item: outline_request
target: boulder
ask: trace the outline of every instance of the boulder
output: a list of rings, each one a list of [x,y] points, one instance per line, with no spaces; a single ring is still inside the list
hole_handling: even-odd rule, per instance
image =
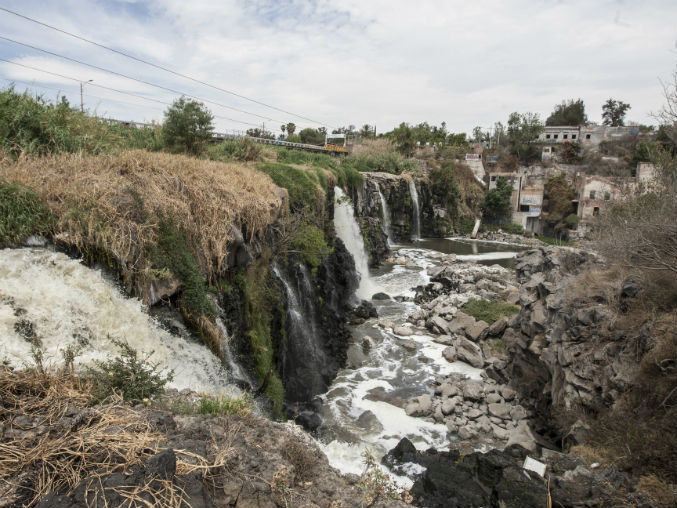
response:
[[[413,335],[413,331],[412,327],[401,325],[399,326],[394,327],[393,332],[395,334],[401,336],[409,336]]]
[[[454,412],[454,410],[456,406],[456,399],[452,398],[448,399],[447,399],[442,402],[441,411],[444,416],[448,415]]]
[[[517,406],[513,406],[510,410],[510,417],[514,420],[523,420],[528,417],[526,409],[524,407],[520,405],[515,405]]]
[[[418,397],[414,397],[407,402],[405,406],[405,411],[408,416],[420,417],[423,416],[430,416],[432,412],[432,399],[429,394],[425,394]]]
[[[487,403],[491,404],[496,403],[502,403],[504,400],[499,394],[494,392],[495,393],[489,393],[486,397],[486,399]]]
[[[467,400],[478,401],[482,399],[484,390],[482,382],[471,380],[465,382],[462,388],[463,398]]]
[[[465,333],[468,338],[473,341],[481,340],[485,336],[487,331],[489,327],[487,323],[480,320],[465,328]]]
[[[494,337],[502,334],[507,326],[509,320],[504,316],[502,316],[490,325],[487,331],[487,335]]]
[[[372,297],[372,300],[391,300],[391,296],[383,292],[377,292],[379,293],[375,293]]]
[[[445,348],[442,352],[442,356],[449,362],[455,362],[456,360],[456,350],[455,346],[450,346]]]
[[[499,391],[501,395],[506,401],[510,401],[514,399],[516,394],[515,390],[510,387],[506,385],[501,386],[501,387]]]
[[[455,356],[456,360],[465,362],[476,368],[482,368],[484,365],[484,359],[480,347],[476,344],[462,337],[458,337],[455,341],[453,348],[455,349]]]
[[[514,429],[509,432],[508,442],[506,446],[508,447],[516,444],[530,451],[535,451],[537,448],[537,444],[534,436],[526,420],[521,420]]]
[[[434,332],[441,334],[449,333],[450,330],[448,322],[443,318],[439,316],[434,316],[429,320],[430,326]]]
[[[467,314],[461,311],[457,311],[455,315],[453,320],[449,323],[448,328],[449,333],[464,333],[466,329],[475,323],[475,319]]]
[[[511,406],[505,403],[492,403],[488,405],[488,410],[490,415],[495,416],[502,419],[509,419],[510,415]]]

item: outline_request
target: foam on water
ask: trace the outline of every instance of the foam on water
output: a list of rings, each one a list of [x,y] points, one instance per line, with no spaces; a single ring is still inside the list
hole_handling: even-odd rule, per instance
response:
[[[147,314],[140,300],[126,297],[98,271],[89,268],[63,254],[42,249],[0,249],[0,336],[4,338],[0,346],[0,357],[5,358],[13,365],[20,367],[27,363],[31,353],[31,345],[21,334],[22,323],[29,323],[42,344],[46,361],[57,364],[62,362],[62,351],[69,345],[82,347],[75,364],[85,365],[117,355],[119,351],[112,340],[126,341],[138,351],[145,354],[153,353],[150,359],[166,369],[174,369],[174,379],[170,386],[214,393],[238,391],[228,381],[228,376],[220,361],[201,343],[193,339],[186,330],[180,335],[169,333]]]

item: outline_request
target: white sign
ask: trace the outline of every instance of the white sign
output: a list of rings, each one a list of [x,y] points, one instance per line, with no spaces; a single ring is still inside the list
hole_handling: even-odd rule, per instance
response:
[[[523,466],[523,469],[529,470],[534,472],[542,477],[544,477],[546,469],[546,464],[531,458],[531,457],[526,456]]]
[[[479,154],[466,154],[465,156],[465,160],[479,160],[481,159],[481,155]]]

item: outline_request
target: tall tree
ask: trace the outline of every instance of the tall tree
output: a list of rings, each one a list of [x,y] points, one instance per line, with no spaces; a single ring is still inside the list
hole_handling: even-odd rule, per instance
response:
[[[522,114],[514,112],[509,117],[507,127],[507,136],[511,152],[521,160],[527,163],[538,156],[537,151],[533,148],[533,144],[543,130],[543,126],[538,114],[529,112]]]
[[[369,124],[364,124],[360,130],[359,135],[366,138],[372,136],[373,129],[372,128]]]
[[[317,145],[324,145],[325,139],[325,135],[317,129],[309,128],[305,128],[300,131],[299,134],[302,143]]]
[[[296,129],[296,125],[292,122],[290,122],[286,124],[287,135],[291,136],[295,133]]]
[[[498,177],[495,188],[488,191],[484,200],[480,206],[485,215],[491,218],[501,220],[510,218],[512,210],[512,201],[513,187],[506,177]]]
[[[553,126],[557,125],[562,126],[572,126],[585,125],[588,121],[583,100],[579,98],[575,102],[572,98],[568,102],[563,100],[561,104],[555,106],[553,111],[550,116],[546,119],[545,125],[549,126]]]
[[[182,97],[173,102],[165,112],[162,133],[165,144],[173,151],[186,151],[190,153],[199,153],[211,138],[213,130],[213,116],[203,103]]]
[[[614,100],[614,99],[610,97],[602,107],[602,116],[604,125],[617,126],[624,126],[624,118],[627,110],[632,109],[630,105],[621,101]]]

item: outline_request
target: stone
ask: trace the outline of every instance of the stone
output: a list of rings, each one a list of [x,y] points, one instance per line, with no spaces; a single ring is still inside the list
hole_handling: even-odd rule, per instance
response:
[[[459,390],[458,387],[449,383],[444,383],[441,386],[440,394],[441,392],[442,397],[446,398],[455,396],[455,395],[459,394]]]
[[[521,446],[526,449],[533,452],[537,450],[537,444],[533,434],[526,420],[521,420],[514,429],[510,430],[508,441],[506,447],[516,444]]]
[[[372,300],[391,300],[391,296],[383,292],[377,292],[372,296]]]
[[[455,401],[454,399],[447,399],[442,402],[441,409],[442,414],[446,416],[454,412],[455,406],[456,406]]]
[[[492,425],[492,432],[495,438],[501,440],[507,440],[509,436],[509,431],[503,428],[498,425]]]
[[[465,426],[458,429],[458,437],[463,440],[469,440],[473,439],[477,437],[477,431],[473,428],[468,425]]]
[[[393,333],[400,336],[409,336],[413,335],[413,332],[412,327],[400,325],[401,326],[397,326],[393,329]]]
[[[502,403],[493,403],[488,405],[488,410],[490,414],[499,418],[504,419],[509,418],[510,414],[510,408],[511,408],[508,404]]]
[[[453,346],[447,346],[442,352],[442,356],[449,362],[455,362],[456,360],[456,348]]]
[[[465,333],[468,338],[473,341],[477,341],[482,339],[486,334],[489,327],[487,323],[480,320],[465,328]]]
[[[482,399],[483,395],[483,386],[481,382],[477,381],[468,381],[464,383],[462,390],[464,400],[465,399],[476,401]]]
[[[417,350],[417,345],[416,341],[409,339],[408,340],[404,340],[400,341],[400,345],[407,350],[412,352]]]
[[[499,391],[502,397],[507,401],[511,401],[515,398],[516,394],[515,390],[510,387],[506,385],[502,385]]]
[[[418,397],[415,397],[409,400],[405,406],[405,411],[408,416],[420,417],[423,416],[429,416],[432,411],[432,399],[429,394],[425,394]]]
[[[502,316],[490,325],[487,331],[487,335],[495,337],[501,335],[504,331],[508,323],[508,319],[504,316]]]
[[[443,334],[449,333],[449,325],[447,321],[443,318],[439,316],[434,316],[428,321],[431,323],[431,327],[436,333]]]
[[[473,408],[465,412],[466,417],[471,420],[475,420],[484,414],[478,409]]]
[[[146,474],[149,477],[159,478],[167,480],[171,480],[174,476],[176,472],[176,456],[173,449],[169,448],[158,453],[146,460],[144,465]]]
[[[448,328],[449,333],[462,333],[470,326],[475,323],[475,319],[462,311],[458,311],[455,315],[453,320],[449,323]]]
[[[528,417],[526,409],[523,406],[519,405],[515,405],[510,411],[510,417],[514,420],[522,420]]]
[[[495,393],[490,393],[486,396],[486,400],[488,404],[495,403],[500,403],[504,401],[502,397],[497,393],[493,392]]]
[[[484,359],[480,347],[476,344],[462,337],[458,337],[455,341],[453,348],[455,350],[454,355],[456,360],[465,362],[476,368],[482,368],[484,365]]]

